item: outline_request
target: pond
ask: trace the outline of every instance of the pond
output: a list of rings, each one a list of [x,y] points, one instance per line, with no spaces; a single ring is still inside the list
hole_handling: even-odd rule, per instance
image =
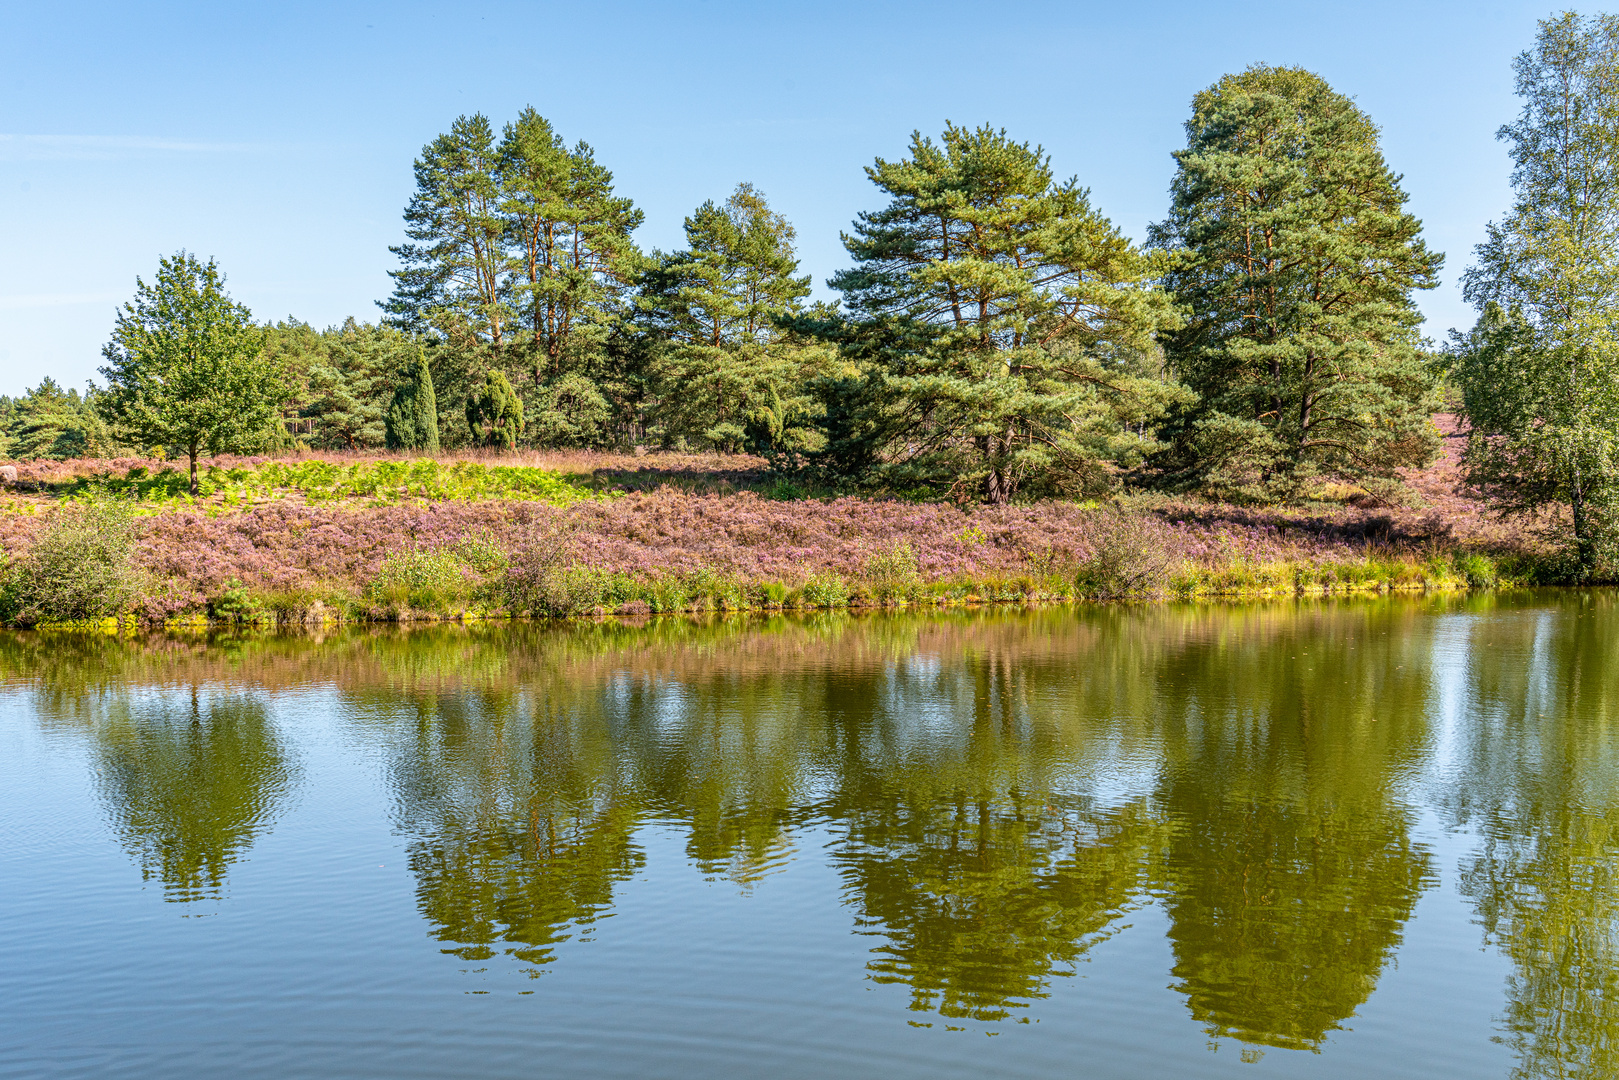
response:
[[[1566,591],[1243,606],[1164,606],[726,620],[367,629],[303,636],[119,639],[19,632],[0,637],[0,1071],[17,1076],[445,1077],[1613,1077],[1619,1070],[1619,609],[1613,593]]]

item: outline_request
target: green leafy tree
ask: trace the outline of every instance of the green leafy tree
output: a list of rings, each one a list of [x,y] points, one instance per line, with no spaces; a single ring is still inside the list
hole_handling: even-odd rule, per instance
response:
[[[151,285],[137,278],[137,297],[119,311],[112,339],[102,351],[108,365],[100,369],[109,389],[97,397],[97,408],[107,422],[136,442],[181,447],[189,458],[191,492],[197,491],[197,462],[200,452],[215,454],[259,445],[271,428],[279,428],[279,411],[288,393],[279,367],[263,358],[264,330],[254,324],[248,308],[230,299],[214,259],[205,264],[183,251],[163,260]]]
[[[522,402],[505,376],[496,370],[487,373],[483,391],[467,398],[466,415],[469,428],[485,446],[515,449],[524,427],[524,411]]]
[[[1541,22],[1536,44],[1516,59],[1517,94],[1525,100],[1520,117],[1497,134],[1511,145],[1515,201],[1505,218],[1492,224],[1465,277],[1464,294],[1482,313],[1469,334],[1453,334],[1452,371],[1471,430],[1464,460],[1472,481],[1490,492],[1507,512],[1532,512],[1567,505],[1578,575],[1589,576],[1601,561],[1613,559],[1619,512],[1619,180],[1619,16],[1584,18],[1568,13]]]
[[[1097,211],[1075,179],[1057,182],[1043,149],[1010,140],[1003,131],[947,126],[941,144],[913,133],[909,158],[876,162],[866,173],[892,201],[878,212],[862,213],[844,242],[856,265],[829,282],[845,294],[854,324],[835,336],[848,356],[865,365],[867,387],[858,388],[868,419],[865,436],[877,444],[867,452],[881,478],[900,486],[960,492],[976,487],[987,502],[1004,503],[1026,484],[1070,490],[1105,486],[1109,463],[1129,464],[1156,447],[1144,427],[1182,394],[1152,371],[1156,334],[1178,322],[1167,299],[1152,283],[1162,270],[1157,257],[1142,253]]]
[[[390,248],[403,265],[390,273],[396,284],[392,297],[380,303],[390,324],[410,332],[434,331],[460,347],[486,342],[499,352],[509,316],[504,278],[506,267],[505,228],[497,166],[498,149],[492,125],[481,113],[457,118],[450,130],[425,146],[415,165],[416,190],[405,210],[406,234],[411,242]]]
[[[387,448],[395,450],[421,450],[436,454],[440,447],[438,416],[432,375],[423,352],[418,345],[414,361],[404,371],[385,416],[385,435]]]
[[[1332,477],[1392,491],[1401,467],[1426,464],[1438,440],[1430,419],[1433,384],[1411,292],[1434,287],[1443,258],[1421,241],[1420,222],[1403,208],[1407,197],[1384,160],[1374,124],[1361,110],[1308,70],[1258,66],[1224,78],[1194,98],[1186,149],[1177,152],[1170,216],[1153,230],[1154,241],[1177,255],[1166,283],[1188,313],[1187,324],[1165,342],[1172,371],[1201,397],[1176,426],[1176,453],[1168,458],[1175,482],[1226,496],[1265,501],[1297,497],[1316,477]]]
[[[721,206],[707,201],[685,220],[687,250],[656,255],[657,264],[643,282],[641,304],[662,342],[652,368],[657,422],[666,440],[690,441],[733,452],[742,449],[754,431],[774,442],[782,437],[788,418],[806,413],[803,389],[816,360],[825,358],[826,349],[808,350],[778,328],[777,319],[800,311],[800,301],[811,292],[809,276],[798,276],[793,226],[769,208],[763,194],[744,182]]]
[[[170,903],[216,898],[226,886],[228,870],[275,821],[299,775],[261,702],[245,697],[208,697],[192,686],[189,708],[169,706],[137,708],[126,689],[119,687],[106,719],[94,730],[97,783],[119,840],[139,865],[143,878],[157,879]]]

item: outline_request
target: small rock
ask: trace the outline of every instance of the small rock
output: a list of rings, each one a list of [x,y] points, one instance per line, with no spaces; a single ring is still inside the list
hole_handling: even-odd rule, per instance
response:
[[[17,467],[10,465],[0,466],[0,480],[7,484],[13,484],[17,483],[18,477]]]

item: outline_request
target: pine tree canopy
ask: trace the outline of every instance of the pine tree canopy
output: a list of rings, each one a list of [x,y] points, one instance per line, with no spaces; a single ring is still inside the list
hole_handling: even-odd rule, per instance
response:
[[[1160,258],[1141,252],[1095,209],[1076,179],[1056,182],[1045,152],[988,127],[971,130],[951,124],[939,143],[914,133],[907,159],[876,162],[866,174],[892,200],[881,210],[861,214],[844,242],[856,265],[830,279],[845,296],[853,324],[838,332],[846,354],[865,363],[872,385],[858,391],[868,418],[851,424],[879,444],[863,454],[890,484],[961,494],[976,487],[988,502],[1003,502],[1030,483],[1038,491],[1082,491],[1108,485],[1111,465],[1129,464],[1154,447],[1146,426],[1183,393],[1159,377],[1155,335],[1179,323],[1166,297],[1154,285]]]
[[[801,443],[808,439],[808,399],[802,390],[812,370],[828,358],[828,349],[805,344],[780,330],[779,319],[798,312],[811,287],[808,275],[798,276],[794,228],[780,215],[771,211],[762,192],[743,182],[722,206],[708,200],[685,220],[686,250],[654,255],[655,265],[643,278],[640,306],[660,343],[653,369],[656,421],[666,444],[695,443],[733,452],[753,443]]]
[[[1170,217],[1154,229],[1154,242],[1176,256],[1166,283],[1187,314],[1187,324],[1165,342],[1172,369],[1201,399],[1181,415],[1176,453],[1168,458],[1185,482],[1224,496],[1262,500],[1295,498],[1320,476],[1388,488],[1397,484],[1398,469],[1430,461],[1438,442],[1430,418],[1432,384],[1412,291],[1435,287],[1443,258],[1420,239],[1420,222],[1403,208],[1407,197],[1385,162],[1370,118],[1316,75],[1301,69],[1259,66],[1224,78],[1195,97],[1184,150],[1178,151]]]

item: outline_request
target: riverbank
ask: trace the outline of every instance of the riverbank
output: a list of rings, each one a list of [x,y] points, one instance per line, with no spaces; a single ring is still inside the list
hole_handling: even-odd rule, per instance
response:
[[[771,499],[753,490],[703,494],[664,485],[653,491],[601,492],[561,474],[550,474],[545,494],[455,495],[427,488],[347,494],[328,478],[325,495],[244,485],[189,502],[146,498],[128,488],[15,497],[0,508],[0,546],[5,550],[11,626],[116,617],[141,625],[285,624],[719,611],[1037,603],[1123,599],[1243,597],[1472,588],[1554,582],[1555,560],[1530,537],[1488,532],[1489,521],[1415,510],[1320,507],[1278,512],[1140,498],[1105,505],[1046,502],[1000,508],[850,497]],[[126,544],[100,591],[120,597],[115,610],[72,609],[43,592],[90,587],[74,577],[99,524],[64,539],[53,533],[65,520],[129,513]],[[46,547],[79,546],[56,554],[64,581],[41,584]]]

